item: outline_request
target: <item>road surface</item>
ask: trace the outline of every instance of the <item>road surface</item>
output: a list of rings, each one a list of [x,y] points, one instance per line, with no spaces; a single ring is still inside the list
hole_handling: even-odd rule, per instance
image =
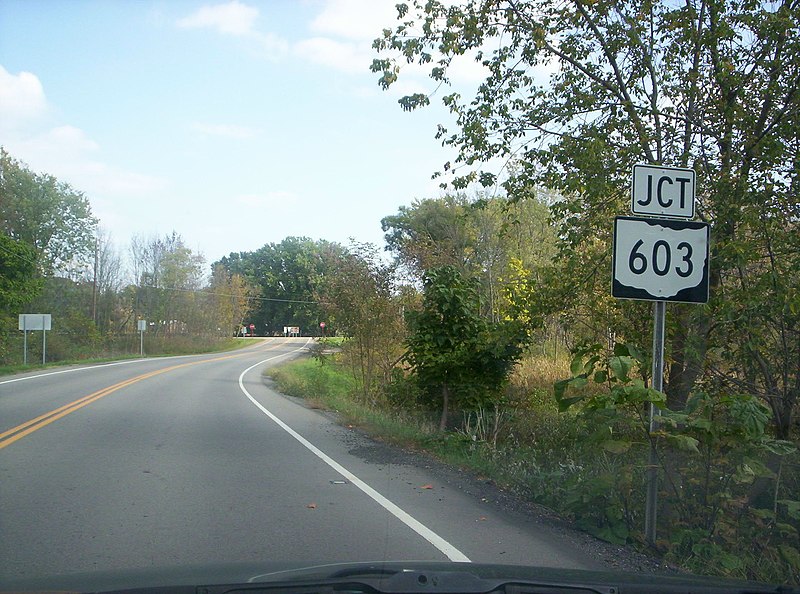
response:
[[[579,546],[540,523],[493,509],[479,498],[448,486],[427,470],[405,464],[377,463],[362,454],[365,439],[320,413],[275,393],[262,376],[264,369],[303,354],[307,339],[260,339],[244,350],[223,354],[138,360],[104,365],[51,370],[0,379],[0,578],[13,579],[94,571],[239,562],[284,561],[307,564],[356,561],[405,560],[445,560],[507,563],[593,569],[600,567]]]

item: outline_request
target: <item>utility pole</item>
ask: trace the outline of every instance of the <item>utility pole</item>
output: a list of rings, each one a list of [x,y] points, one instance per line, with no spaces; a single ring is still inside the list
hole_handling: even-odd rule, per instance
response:
[[[98,240],[97,235],[95,235],[94,258],[93,283],[92,304],[92,317],[95,327],[97,324],[97,285],[98,263]]]

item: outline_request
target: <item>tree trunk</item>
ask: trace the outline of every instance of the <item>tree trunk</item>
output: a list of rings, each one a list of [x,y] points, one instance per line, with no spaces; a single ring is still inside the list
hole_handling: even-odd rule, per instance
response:
[[[678,320],[671,342],[672,361],[671,361],[664,391],[667,396],[667,406],[672,410],[682,410],[695,383],[703,374],[712,326],[711,314],[695,305],[677,307],[675,313]],[[715,291],[720,285],[720,276],[712,269],[710,277],[710,290]],[[690,311],[685,308],[695,308]]]
[[[444,432],[446,429],[449,410],[449,388],[446,383],[442,385],[442,411],[440,419],[439,428],[439,432]]]

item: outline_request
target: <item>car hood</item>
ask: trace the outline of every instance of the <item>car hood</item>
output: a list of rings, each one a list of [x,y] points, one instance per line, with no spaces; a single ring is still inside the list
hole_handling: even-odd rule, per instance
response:
[[[173,568],[154,568],[84,573],[33,579],[0,580],[0,592],[137,592],[141,594],[160,594],[167,591],[210,594],[260,592],[304,594],[338,592],[380,594],[535,594],[540,592],[574,594],[589,592],[601,594],[624,594],[628,592],[688,593],[771,592],[778,594],[800,593],[798,588],[682,574],[629,573],[612,571],[596,571],[508,565],[419,561],[381,561],[314,565],[268,562],[208,565]]]

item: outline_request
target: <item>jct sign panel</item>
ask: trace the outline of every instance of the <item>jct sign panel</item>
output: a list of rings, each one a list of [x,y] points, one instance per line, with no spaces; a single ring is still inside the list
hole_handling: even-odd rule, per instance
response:
[[[694,217],[695,192],[695,172],[690,169],[664,167],[638,164],[633,166],[632,201],[631,206],[633,214],[683,218],[690,219]]]
[[[708,302],[709,278],[709,226],[704,223],[659,219],[628,217],[616,217],[614,229],[612,296],[619,298],[698,303]]]

